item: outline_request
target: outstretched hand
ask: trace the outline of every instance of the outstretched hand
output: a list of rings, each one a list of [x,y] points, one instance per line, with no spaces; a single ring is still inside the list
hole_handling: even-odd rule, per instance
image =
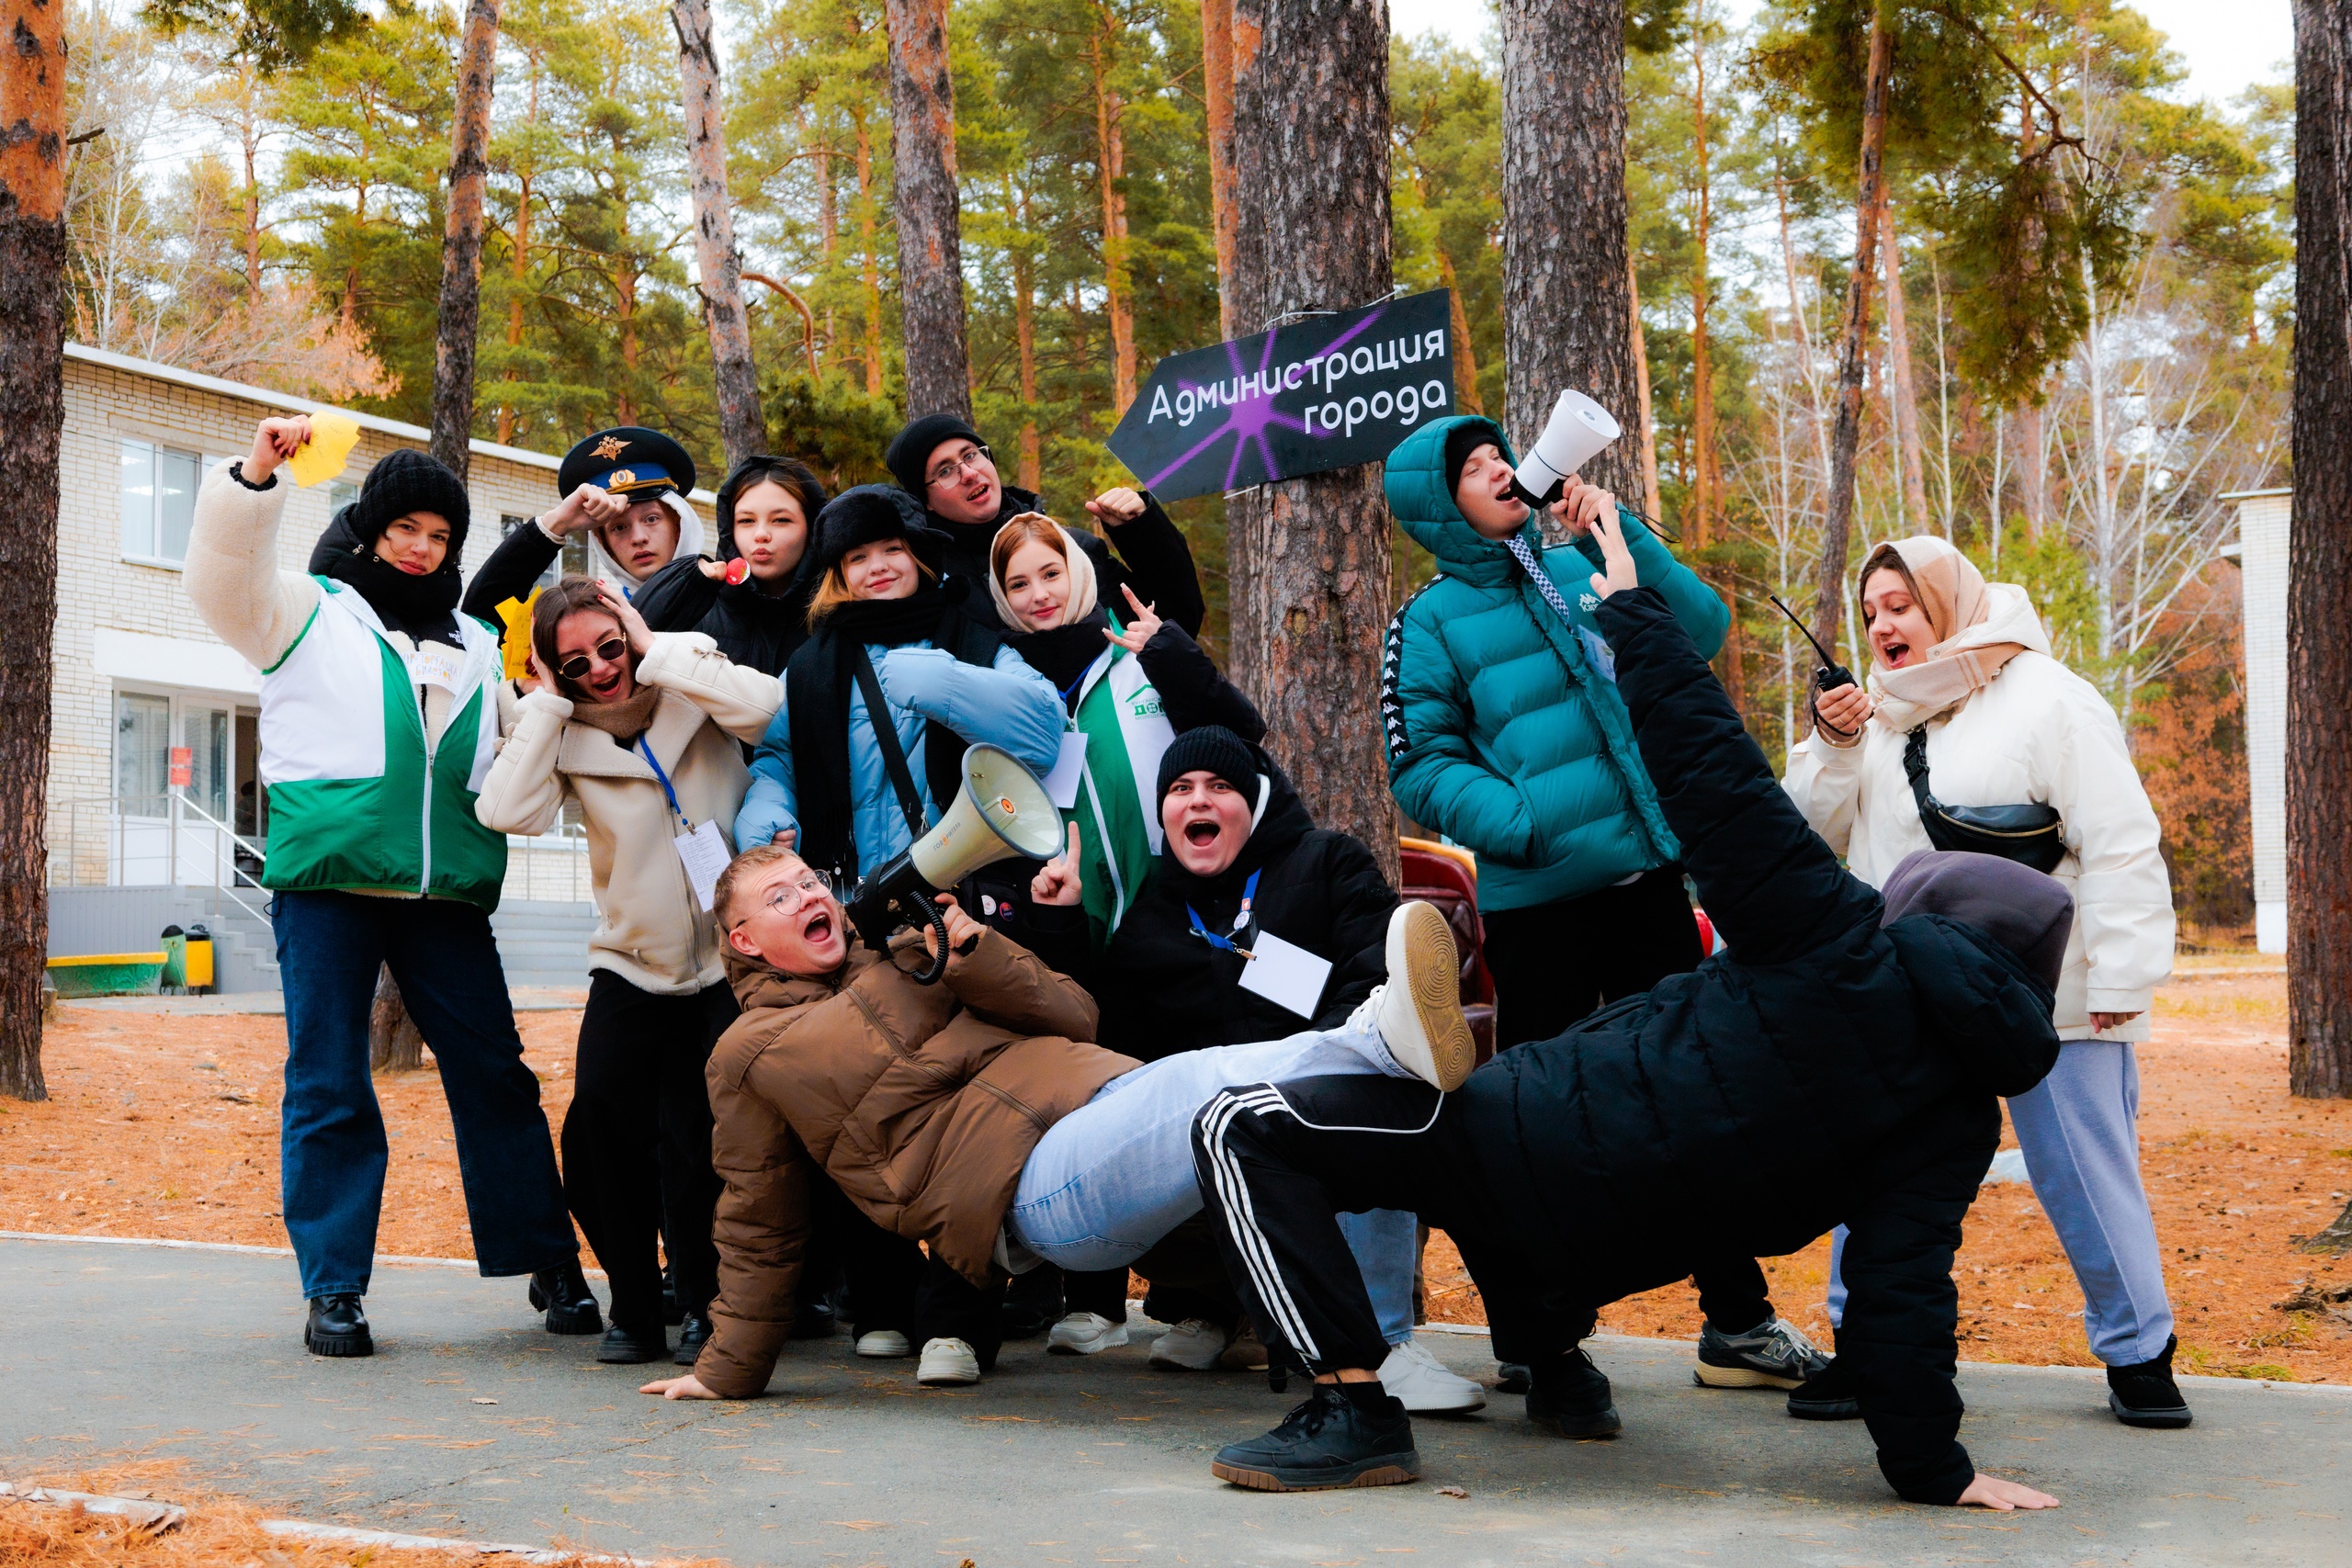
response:
[[[1996,1511],[2036,1510],[2060,1506],[2058,1499],[2025,1485],[1989,1475],[1980,1471],[1956,1501],[1958,1506],[1977,1506]]]
[[[1134,617],[1123,631],[1114,633],[1106,626],[1103,633],[1108,640],[1132,652],[1139,652],[1163,625],[1162,619],[1156,615],[1156,604],[1146,604],[1140,601],[1131,585],[1122,583],[1121,588],[1131,607]]]
[[[1033,879],[1031,891],[1034,903],[1046,906],[1074,907],[1082,901],[1082,879],[1080,872],[1080,835],[1078,824],[1073,820],[1067,827],[1067,852],[1045,863]]]
[[[692,1372],[684,1375],[650,1382],[640,1386],[639,1393],[670,1400],[695,1399],[700,1400],[715,1400],[722,1397],[707,1388]]]
[[[1606,570],[1592,574],[1590,581],[1595,592],[1604,599],[1620,591],[1638,587],[1637,570],[1623,536],[1622,521],[1613,505],[1600,508],[1589,519],[1590,529],[1601,550]]]

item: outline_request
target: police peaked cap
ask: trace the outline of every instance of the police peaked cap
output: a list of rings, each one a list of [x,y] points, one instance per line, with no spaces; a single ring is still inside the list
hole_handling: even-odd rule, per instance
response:
[[[632,500],[649,499],[673,490],[684,496],[695,484],[695,464],[684,447],[667,434],[641,427],[617,427],[594,433],[573,446],[561,462],[558,479],[560,494],[567,497],[583,485],[593,484]]]

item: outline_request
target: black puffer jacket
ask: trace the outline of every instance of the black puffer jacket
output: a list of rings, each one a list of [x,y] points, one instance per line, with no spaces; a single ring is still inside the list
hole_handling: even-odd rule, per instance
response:
[[[1852,1295],[1838,1348],[1852,1356],[1883,1473],[1907,1499],[1951,1503],[1974,1473],[1957,1433],[1951,1251],[1958,1237],[1920,1218],[1941,1203],[1954,1218],[1974,1190],[1998,1139],[1998,1097],[2032,1088],[2056,1061],[2051,991],[1999,943],[1939,915],[1913,915],[1883,928],[1881,895],[1848,874],[1788,800],[1705,663],[1654,590],[1619,592],[1598,610],[1645,762],[1702,900],[1729,951],[1546,1040],[1510,1049],[1470,1077],[1447,1110],[1467,1132],[1491,1190],[1506,1199],[1524,1247],[1566,1262],[1569,1287],[1595,1304],[1681,1278],[1703,1257],[1787,1255],[1845,1222],[1875,1258],[1868,1290]]]
[[[1279,1039],[1308,1028],[1337,1028],[1385,976],[1385,933],[1398,899],[1365,844],[1349,834],[1317,828],[1285,776],[1260,752],[1270,793],[1266,808],[1232,867],[1216,879],[1194,878],[1164,849],[1154,883],[1126,915],[1099,960],[1089,954],[1083,910],[1035,906],[1022,911],[1031,929],[1024,940],[1049,965],[1086,985],[1101,1007],[1100,1043],[1147,1062],[1196,1048]],[[1188,909],[1196,909],[1206,931],[1230,933],[1251,872],[1260,873],[1250,923],[1231,940],[1245,949],[1257,932],[1270,932],[1331,962],[1333,966],[1311,1021],[1239,987],[1247,961],[1194,933]]]
[[[797,571],[782,594],[763,593],[752,581],[732,585],[707,577],[701,571],[702,557],[679,558],[658,570],[638,591],[633,603],[653,631],[695,631],[711,637],[724,654],[735,664],[781,677],[792,655],[808,639],[807,611],[819,575],[805,570]],[[720,561],[737,557],[731,528],[719,531]]]
[[[1131,521],[1106,529],[1123,565],[1102,536],[1065,520],[1064,526],[1089,556],[1097,572],[1098,602],[1125,617],[1129,610],[1120,587],[1127,585],[1163,619],[1197,637],[1205,619],[1205,606],[1188,542],[1156,500],[1144,491],[1145,511]],[[994,630],[1004,632],[989,591],[989,552],[1001,525],[1015,515],[1043,510],[1036,492],[1004,485],[997,517],[984,524],[960,524],[927,511],[925,522],[946,539],[943,575],[967,577],[973,585],[967,612]]]
[[[460,607],[464,612],[496,627],[501,626],[496,607],[508,600],[527,601],[541,577],[560,554],[562,543],[549,538],[534,519],[514,528],[499,544],[469,581]]]

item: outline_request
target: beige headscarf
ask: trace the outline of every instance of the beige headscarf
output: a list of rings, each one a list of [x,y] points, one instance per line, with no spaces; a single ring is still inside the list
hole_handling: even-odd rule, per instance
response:
[[[1096,570],[1090,557],[1057,522],[1040,513],[1023,513],[1007,520],[1002,527],[1011,528],[1032,520],[1050,523],[1058,538],[1070,583],[1070,593],[1065,606],[1062,626],[1071,626],[1091,614],[1099,604]],[[995,563],[992,550],[988,586],[1003,626],[1016,635],[1026,631],[1026,624],[1013,610],[1004,592]]]
[[[1867,683],[1876,702],[1875,720],[1900,733],[1960,705],[1992,681],[2009,660],[2028,650],[2049,654],[2048,638],[2024,590],[2012,584],[1988,584],[1973,564],[1946,540],[1925,536],[1882,543],[1867,557],[1860,581],[1865,587],[1875,571],[1893,568],[1905,579],[1937,640],[1917,661],[1897,669],[1873,668]]]

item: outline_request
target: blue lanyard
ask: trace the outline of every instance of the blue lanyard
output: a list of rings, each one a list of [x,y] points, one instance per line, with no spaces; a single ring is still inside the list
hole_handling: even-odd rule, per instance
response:
[[[652,753],[644,738],[640,736],[638,748],[652,769],[667,797],[670,807],[689,832],[693,831],[693,824],[681,807],[670,780]]]
[[[1255,956],[1233,943],[1229,936],[1220,936],[1206,930],[1198,912],[1187,904],[1187,912],[1191,919],[1193,931],[1218,949],[1239,953],[1246,958]],[[1261,868],[1251,873],[1247,881],[1239,908],[1231,928],[1231,932],[1238,933],[1250,924],[1254,896],[1261,873]]]

